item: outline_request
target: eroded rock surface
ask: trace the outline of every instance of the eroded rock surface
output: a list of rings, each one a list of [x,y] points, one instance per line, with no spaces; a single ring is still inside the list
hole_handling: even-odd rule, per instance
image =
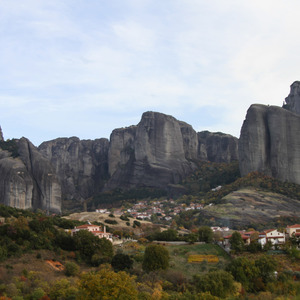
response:
[[[300,184],[300,115],[282,108],[274,106],[269,106],[254,104],[248,109],[246,117],[242,127],[239,142],[239,158],[241,175],[243,176],[253,171],[258,171],[281,180]]]
[[[60,184],[50,163],[46,158],[41,155],[37,149],[31,142],[24,138],[15,141],[18,149],[19,156],[15,157],[12,157],[9,151],[0,150],[0,191],[1,203],[13,207],[25,209],[31,208],[36,209],[41,209],[50,212],[61,212],[61,191]]]
[[[85,140],[81,140],[75,136],[70,138],[60,138],[42,143],[38,149],[51,163],[61,183],[63,196],[67,199],[72,199],[79,201],[90,197],[101,190],[104,184],[104,180],[108,178],[108,164],[107,159],[109,142],[107,139]]]

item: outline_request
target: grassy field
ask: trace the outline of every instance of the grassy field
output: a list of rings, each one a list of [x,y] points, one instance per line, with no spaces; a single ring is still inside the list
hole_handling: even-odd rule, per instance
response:
[[[206,272],[212,269],[218,269],[228,263],[230,258],[226,252],[221,248],[217,245],[209,244],[193,244],[189,245],[168,245],[165,247],[169,250],[170,256],[170,268],[174,270],[182,272],[186,277],[191,278],[195,274]],[[213,255],[218,256],[219,262],[215,263],[210,263],[205,260],[200,263],[189,263],[188,259],[190,255]]]

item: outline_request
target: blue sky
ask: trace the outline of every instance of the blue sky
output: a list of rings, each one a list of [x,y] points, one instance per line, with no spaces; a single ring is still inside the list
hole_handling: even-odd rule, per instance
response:
[[[27,137],[36,145],[55,138],[77,136],[82,139],[108,138],[113,129],[138,124],[143,112],[151,110],[171,115],[192,125],[195,130],[221,131],[238,137],[247,110],[252,103],[271,104],[281,106],[284,99],[289,93],[290,85],[296,80],[300,80],[299,72],[300,60],[299,18],[300,0],[262,0],[166,0],[160,1],[144,0],[0,0],[0,123],[5,139]]]

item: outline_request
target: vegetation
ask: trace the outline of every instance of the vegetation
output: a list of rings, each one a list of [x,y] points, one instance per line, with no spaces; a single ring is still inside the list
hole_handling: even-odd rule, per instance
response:
[[[162,269],[167,269],[169,266],[169,253],[167,249],[161,245],[152,244],[147,247],[146,247],[142,266],[144,271],[148,272],[157,270]]]
[[[19,156],[18,147],[16,140],[17,139],[8,139],[5,141],[0,141],[0,147],[2,150],[6,150],[6,151],[10,152],[12,157],[15,158]]]
[[[199,241],[209,243],[211,243],[213,239],[213,233],[212,229],[208,226],[201,226],[198,231],[199,239]]]

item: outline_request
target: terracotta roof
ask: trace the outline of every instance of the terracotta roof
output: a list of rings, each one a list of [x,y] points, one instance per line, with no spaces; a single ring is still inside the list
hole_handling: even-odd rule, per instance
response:
[[[300,224],[293,224],[295,225],[287,226],[287,228],[300,228]]]
[[[262,231],[265,233],[267,233],[277,230],[275,229],[269,229],[267,230]]]
[[[86,224],[85,224],[83,225],[78,226],[75,228],[80,229],[92,227],[100,227],[96,225]]]

